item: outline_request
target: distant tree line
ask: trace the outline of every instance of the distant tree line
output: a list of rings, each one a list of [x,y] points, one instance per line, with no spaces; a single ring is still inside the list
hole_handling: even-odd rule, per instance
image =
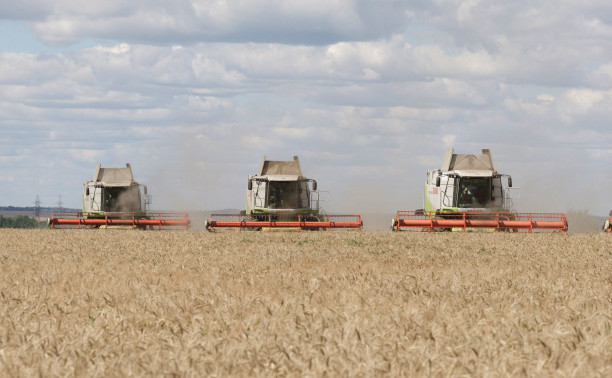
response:
[[[19,215],[12,217],[5,217],[0,214],[0,228],[20,228],[25,229],[42,228],[46,227],[46,222],[42,221],[38,221],[34,218],[26,215]]]
[[[37,210],[37,208],[31,206],[27,207],[5,206],[0,206],[0,211],[27,211],[32,212]],[[42,207],[42,206],[38,209],[43,212],[50,212],[57,211],[60,209],[57,207]],[[78,211],[81,209],[77,209],[63,208],[63,210],[68,211]]]

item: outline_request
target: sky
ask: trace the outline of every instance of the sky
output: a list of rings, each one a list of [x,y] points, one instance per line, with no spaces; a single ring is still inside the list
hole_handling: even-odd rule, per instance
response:
[[[479,153],[483,147],[491,149],[496,170],[513,177],[515,211],[552,211],[587,210],[594,215],[606,215],[612,207],[612,5],[606,0],[552,0],[503,2],[479,0],[291,0],[104,0],[7,0],[0,3],[0,206],[31,206],[39,195],[43,206],[56,206],[60,196],[65,207],[81,207],[82,182],[92,179],[97,164],[114,168],[130,163],[137,181],[148,186],[155,209],[178,210],[244,209],[247,175],[256,173],[263,155],[274,160],[290,160],[298,154],[305,175],[318,181],[318,189],[330,192],[324,207],[329,212],[388,212],[421,208],[426,170],[440,168],[446,148],[453,147],[456,153]]]

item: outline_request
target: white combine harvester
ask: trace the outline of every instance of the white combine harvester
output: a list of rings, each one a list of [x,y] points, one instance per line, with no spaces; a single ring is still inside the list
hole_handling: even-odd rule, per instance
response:
[[[157,227],[158,229],[170,227],[188,228],[190,224],[188,214],[184,213],[158,212],[153,213],[149,211],[150,197],[147,193],[147,187],[139,184],[134,179],[131,167],[128,162],[125,168],[102,168],[101,163],[97,165],[93,179],[83,183],[82,212],[55,212],[47,222],[51,228],[62,226],[70,227],[107,228],[129,227],[143,229]]]
[[[246,195],[246,210],[238,214],[212,214],[210,218],[206,223],[206,228],[211,231],[216,228],[234,228],[242,230],[259,230],[266,229],[271,230],[277,228],[307,230],[349,228],[361,230],[362,224],[360,215],[338,215],[322,214],[319,205],[319,193],[317,189],[317,182],[304,176],[297,155],[290,161],[267,160],[264,155],[257,174],[248,176],[248,181]]]
[[[520,213],[511,211],[512,203],[509,191],[512,186],[512,178],[508,175],[498,173],[493,164],[490,150],[484,148],[481,154],[455,154],[452,148],[446,151],[442,167],[427,172],[424,195],[424,208],[416,211],[398,211],[392,222],[392,230],[397,231],[404,229],[427,231],[461,231],[477,229],[483,229],[515,231],[524,230],[552,230],[567,231],[567,221],[564,213]],[[503,186],[505,180],[508,186]]]

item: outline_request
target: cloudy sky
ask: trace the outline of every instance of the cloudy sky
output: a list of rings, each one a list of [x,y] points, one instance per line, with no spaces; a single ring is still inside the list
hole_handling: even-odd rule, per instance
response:
[[[329,191],[328,211],[359,212],[406,210],[421,207],[426,170],[440,167],[446,147],[461,154],[491,148],[497,170],[512,175],[515,186],[522,188],[514,208],[523,211],[564,211],[584,208],[595,214],[607,214],[612,205],[612,2],[601,0],[488,1],[484,0],[413,1],[391,0],[105,0],[8,0],[0,2],[0,205],[30,206],[39,194],[44,206],[54,206],[60,195],[65,206],[80,207],[82,182],[92,178],[96,163],[109,167],[131,163],[137,180],[148,185],[155,208],[178,209],[243,208],[247,174],[255,173],[264,154],[273,159],[288,160],[299,154],[304,174],[318,180],[320,189]]]

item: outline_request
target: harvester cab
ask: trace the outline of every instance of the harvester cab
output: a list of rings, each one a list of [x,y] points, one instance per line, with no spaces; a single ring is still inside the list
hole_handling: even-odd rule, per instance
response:
[[[494,168],[490,150],[484,148],[481,154],[454,154],[454,150],[450,148],[446,152],[442,168],[429,171],[425,185],[424,210],[445,213],[473,211],[485,211],[508,212],[512,206],[512,202],[508,189],[512,187],[512,179],[509,175],[499,174]],[[507,181],[507,187],[503,186],[503,181]]]
[[[565,214],[557,213],[519,213],[512,210],[513,202],[510,193],[512,186],[512,176],[498,173],[495,169],[489,149],[482,149],[482,154],[456,154],[452,148],[446,150],[442,168],[428,171],[425,185],[423,209],[412,211],[398,211],[392,222],[392,231],[399,231],[405,229],[421,231],[462,231],[480,229],[487,229],[497,231],[515,231],[552,230],[567,231],[567,222]]]
[[[147,193],[147,187],[137,183],[134,179],[130,164],[128,162],[125,168],[102,168],[100,163],[97,166],[93,180],[89,181],[83,183],[83,212],[88,213],[90,217],[99,216],[104,216],[105,213],[126,212],[143,213],[147,211],[150,204],[150,197]]]
[[[298,157],[294,156],[292,161],[277,161],[267,160],[264,155],[257,175],[249,175],[246,196],[246,213],[254,219],[266,219],[270,214],[277,215],[283,215],[287,218],[293,218],[297,215],[303,215],[305,219],[318,220],[319,208],[319,194],[316,181],[303,176]]]
[[[303,175],[298,157],[294,155],[293,160],[287,161],[267,160],[265,155],[262,160],[257,174],[248,176],[248,181],[246,195],[246,209],[239,214],[212,214],[206,222],[206,228],[211,231],[217,228],[230,228],[242,230],[271,230],[276,228],[304,230],[310,230],[344,228],[352,228],[361,230],[362,224],[360,215],[336,215],[324,214],[320,208],[320,202],[327,199],[320,196],[321,192],[317,188],[317,182]]]

